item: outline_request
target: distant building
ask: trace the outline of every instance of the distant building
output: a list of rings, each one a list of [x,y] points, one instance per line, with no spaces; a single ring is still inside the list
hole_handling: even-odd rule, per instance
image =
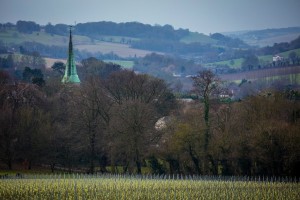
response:
[[[284,58],[278,55],[274,55],[276,56],[273,56],[273,62],[281,61],[285,59]]]
[[[69,43],[68,58],[67,62],[64,76],[62,80],[63,83],[80,83],[80,80],[77,74],[76,65],[75,65],[73,49],[72,39],[71,26],[70,28],[70,34]]]

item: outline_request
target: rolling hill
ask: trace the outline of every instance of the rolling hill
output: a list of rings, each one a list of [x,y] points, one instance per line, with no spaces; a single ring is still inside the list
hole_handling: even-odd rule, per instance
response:
[[[290,42],[300,36],[300,27],[292,27],[288,28],[269,29],[261,30],[243,31],[231,32],[223,33],[223,34],[234,38],[238,38],[242,40],[248,44],[252,46],[256,46],[260,47],[271,46],[275,43],[288,42]]]

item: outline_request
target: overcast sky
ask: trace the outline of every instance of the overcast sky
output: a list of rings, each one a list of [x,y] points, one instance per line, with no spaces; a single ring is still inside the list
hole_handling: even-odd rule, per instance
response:
[[[29,20],[44,25],[50,22],[54,24],[60,23],[69,24],[100,21],[129,22],[135,21],[153,25],[156,24],[162,25],[169,24],[176,28],[187,28],[191,30],[206,34],[218,32],[274,28],[278,28],[300,26],[300,0],[0,0],[0,22],[10,22],[15,23],[19,20]]]

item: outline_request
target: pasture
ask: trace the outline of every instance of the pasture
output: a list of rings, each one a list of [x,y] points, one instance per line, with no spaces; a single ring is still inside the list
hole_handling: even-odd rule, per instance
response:
[[[134,61],[126,60],[102,60],[105,62],[109,63],[109,62],[120,65],[121,66],[125,69],[132,69],[134,65]]]
[[[120,199],[192,199],[261,199],[286,199],[293,200],[299,199],[300,188],[299,181],[294,179],[277,179],[277,181],[273,178],[256,178],[251,180],[246,177],[239,178],[233,177],[224,178],[220,177],[164,176],[158,176],[148,175],[141,176],[119,175],[90,175],[68,174],[60,174],[58,175],[26,175],[22,178],[14,178],[0,179],[0,199],[77,199]]]
[[[205,44],[216,44],[217,42],[216,40],[211,38],[208,36],[201,33],[194,32],[190,32],[189,35],[186,36],[181,39],[180,42],[182,42],[188,44],[192,43],[197,42]]]
[[[142,57],[146,55],[147,54],[151,53],[151,51],[142,50],[138,49],[134,49],[129,46],[129,45],[117,43],[103,42],[96,42],[93,44],[85,44],[75,45],[74,49],[75,48],[79,50],[84,50],[89,52],[96,53],[100,52],[104,54],[110,53],[114,52],[112,53],[116,54],[121,57]]]
[[[73,40],[74,48],[80,50],[84,50],[88,52],[95,53],[101,52],[103,54],[111,53],[112,52],[117,55],[121,57],[142,57],[146,55],[151,53],[151,51],[136,49],[131,48],[129,44],[121,44],[122,40],[127,41],[135,41],[139,39],[135,38],[126,37],[110,36],[99,36],[100,40],[93,40],[86,36],[79,35],[73,34]],[[69,35],[63,36],[53,34],[52,35],[42,31],[38,32],[34,32],[30,34],[21,33],[16,30],[8,30],[0,32],[0,38],[4,43],[9,44],[21,44],[24,42],[35,42],[51,46],[53,45],[67,47],[69,40]]]
[[[215,67],[217,65],[226,65],[230,67],[231,68],[236,69],[240,69],[244,60],[243,58],[240,58],[236,59],[228,60],[217,62],[209,63],[205,64],[205,66],[210,67]],[[272,62],[273,55],[267,55],[263,56],[258,56],[258,58],[261,63],[265,63],[265,62],[269,63],[273,63]],[[296,49],[292,50],[284,52],[277,54],[287,59],[288,57],[289,59],[289,55],[291,52],[295,52],[298,55],[300,55],[300,49]]]
[[[21,33],[15,30],[8,30],[4,32],[0,32],[0,37],[2,41],[8,44],[12,43],[15,44],[20,44],[24,42],[35,42],[40,43],[46,45],[66,46],[68,45],[69,37],[68,39],[69,36],[52,35],[45,32],[34,32],[30,34]],[[75,35],[73,35],[74,40],[74,44],[75,46],[81,44],[87,44],[91,43],[91,39],[85,36]]]
[[[291,67],[271,68],[264,69],[249,71],[245,72],[228,74],[224,74],[220,75],[221,80],[229,81],[233,82],[240,81],[243,79],[250,80],[265,79],[266,81],[279,80],[277,79],[285,80],[289,81],[289,83],[293,84],[295,83],[300,84],[300,66],[295,66],[297,67]]]

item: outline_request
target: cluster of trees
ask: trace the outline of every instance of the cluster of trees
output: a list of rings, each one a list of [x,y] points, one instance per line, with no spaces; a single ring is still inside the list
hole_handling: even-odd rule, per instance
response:
[[[29,69],[34,69],[42,71],[45,69],[46,63],[45,59],[43,57],[42,58],[38,52],[28,52],[27,54],[23,55],[8,54],[7,56],[0,57],[0,70],[4,70],[14,79],[22,80],[23,78],[23,72],[26,67]]]
[[[217,40],[217,44],[223,46],[225,46],[233,48],[249,48],[249,45],[248,45],[244,42],[241,40],[237,38],[232,38],[219,33],[215,33],[210,35],[211,38]]]
[[[176,30],[170,25],[158,26],[160,25],[153,26],[135,22],[124,23],[104,22],[92,22],[90,23],[80,23],[75,25],[74,34],[84,35],[94,39],[102,40],[104,36],[119,36],[131,38],[139,38],[139,40],[133,40],[129,39],[131,47],[136,48],[182,55],[192,55],[190,56],[198,55],[202,62],[210,62],[236,58],[234,56],[235,49],[240,48],[249,48],[245,43],[238,39],[233,39],[218,33],[207,36],[208,40],[210,37],[216,41],[217,46],[209,44],[204,44],[197,42],[187,44],[180,41],[180,40],[190,34],[189,30],[181,29]],[[65,49],[57,46],[50,46],[29,42],[23,45],[31,51],[33,47],[35,51],[39,51],[43,55],[57,58],[61,58]],[[64,24],[59,24],[53,25],[49,23],[44,27],[45,32],[54,35],[54,34],[66,36],[68,33],[68,25]],[[40,31],[41,27],[33,22],[28,21],[18,21],[16,26],[19,31],[23,33],[31,33],[34,31]],[[94,55],[90,55],[88,56],[81,56],[81,58],[86,58],[90,56],[96,56]],[[76,55],[84,54],[84,52],[79,52]],[[125,42],[124,38],[120,42]],[[220,57],[220,52],[223,55]]]
[[[290,50],[300,48],[299,38],[289,43],[275,43],[273,46],[260,48],[251,47],[241,40],[237,38],[232,38],[219,33],[215,33],[206,37],[210,40],[214,39],[212,43],[201,43],[199,42],[185,43],[180,40],[190,35],[189,30],[181,29],[175,30],[171,25],[157,26],[153,26],[135,22],[123,23],[105,22],[100,22],[82,23],[75,25],[74,32],[76,34],[88,36],[93,40],[102,40],[106,36],[122,36],[119,42],[124,44],[127,39],[128,44],[133,48],[168,53],[168,54],[179,55],[185,58],[193,60],[200,63],[208,63],[234,59],[251,57],[253,55],[257,56],[266,55],[273,55]],[[45,45],[34,42],[25,42],[21,45],[29,51],[38,51],[44,56],[57,58],[61,58],[65,57],[66,47]],[[26,21],[18,21],[16,25],[10,24],[0,24],[0,29],[9,29],[15,26],[17,30],[23,33],[30,33],[41,30],[41,26],[34,22]],[[50,23],[43,27],[46,33],[67,36],[68,32],[68,25],[64,24],[51,25]],[[85,51],[76,51],[78,61],[92,56],[104,59],[108,59],[112,56],[109,54],[93,53]],[[261,63],[256,66],[250,65],[245,67],[245,69],[262,67],[274,65],[271,63]],[[228,69],[228,66],[219,66],[223,72],[236,71],[233,69]],[[265,31],[269,34],[269,30]]]
[[[20,45],[15,45],[15,48],[19,48],[20,49],[20,53],[25,54],[31,54],[31,52],[38,52],[45,57],[60,58],[65,58],[67,53],[67,46],[47,45],[35,42],[24,42]],[[76,53],[80,54],[77,50]]]
[[[172,74],[175,73],[179,75],[184,77],[187,75],[195,74],[201,69],[202,69],[201,65],[197,64],[192,61],[187,61],[187,60],[176,57],[169,56],[152,53],[153,54],[149,54],[142,58],[135,61],[135,64],[133,68],[134,70],[139,72],[144,73],[150,74],[168,81],[170,82],[173,79]]]
[[[11,55],[6,56],[8,57],[0,57],[0,68],[12,68],[14,64],[13,56]]]
[[[21,33],[25,33],[30,34],[35,31],[40,31],[40,25],[35,23],[36,22],[30,21],[23,21],[19,20],[21,21],[17,21],[16,26],[17,30]]]
[[[254,70],[263,68],[278,67],[296,66],[300,64],[300,58],[295,51],[291,51],[288,56],[288,58],[283,58],[279,60],[270,62],[266,62],[260,61],[258,57],[256,55],[252,54],[247,55],[244,59],[242,63],[241,70],[246,71]]]
[[[33,163],[42,163],[52,165],[59,164],[64,166],[83,165],[89,164],[90,172],[94,172],[95,166],[94,162],[100,163],[101,169],[105,171],[105,167],[109,164],[111,166],[117,165],[123,166],[125,171],[133,172],[136,167],[138,173],[141,173],[142,163],[148,148],[158,140],[159,135],[154,129],[156,121],[162,116],[167,115],[174,106],[175,100],[164,81],[145,75],[137,75],[131,71],[120,71],[111,74],[107,79],[99,79],[99,77],[92,76],[80,86],[62,85],[51,89],[47,86],[41,88],[33,84],[18,83],[11,85],[3,81],[1,88],[1,161],[5,162],[9,168],[12,168],[12,163],[16,161],[27,161],[29,169]]]
[[[300,35],[299,37],[292,41],[288,43],[289,42],[275,43],[273,46],[269,47],[270,46],[264,47],[258,50],[258,53],[264,55],[274,55],[279,53],[296,49],[300,48]]]
[[[141,173],[146,166],[152,173],[167,174],[183,173],[190,174],[241,175],[278,175],[299,176],[300,156],[299,142],[300,114],[299,92],[295,91],[262,93],[259,95],[246,98],[242,101],[225,103],[219,99],[219,95],[222,90],[220,80],[210,71],[203,71],[193,78],[194,85],[198,100],[190,103],[175,99],[174,95],[163,80],[142,74],[136,74],[132,71],[122,70],[116,66],[109,73],[101,61],[91,58],[83,62],[88,74],[83,80],[81,85],[68,85],[56,84],[52,81],[43,86],[26,83],[9,84],[9,75],[0,72],[0,113],[1,128],[0,137],[0,154],[1,162],[11,169],[15,163],[28,168],[38,164],[48,165],[54,170],[56,166],[71,170],[77,168],[92,173],[96,171],[117,173]],[[59,64],[52,68],[57,70],[61,68]]]
[[[153,26],[136,22],[118,23],[101,21],[101,22],[78,23],[75,27],[75,33],[85,35],[94,38],[98,36],[103,35],[123,36],[137,38],[151,38],[167,40],[179,40],[183,37],[189,34],[189,30],[180,29],[176,30],[170,25],[158,26],[159,25]]]

